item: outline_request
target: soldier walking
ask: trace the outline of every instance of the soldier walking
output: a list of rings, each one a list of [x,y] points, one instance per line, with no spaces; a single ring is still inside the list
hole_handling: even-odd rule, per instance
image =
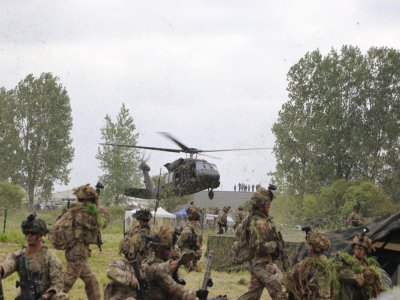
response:
[[[364,220],[360,211],[361,206],[359,202],[357,202],[353,207],[352,213],[349,215],[346,224],[347,226],[351,225],[353,227],[357,227],[363,225],[364,221]]]
[[[218,227],[218,234],[225,234],[227,230],[227,214],[230,209],[230,206],[224,206],[223,211],[218,217],[217,221]]]
[[[241,206],[239,206],[237,211],[235,215],[235,222],[233,227],[235,231],[237,227],[241,224],[245,217],[243,211],[243,207]]]
[[[277,235],[276,229],[272,222],[272,217],[269,215],[270,205],[274,197],[272,190],[277,187],[270,185],[269,189],[260,188],[259,192],[254,193],[250,200],[251,204],[251,208],[250,215],[245,225],[242,229],[247,231],[249,236],[249,251],[251,251],[252,257],[249,262],[251,277],[248,291],[237,299],[240,300],[255,300],[260,299],[262,292],[266,287],[272,299],[285,299],[287,298],[282,285],[282,272],[277,266],[283,262],[277,260],[283,256],[278,253],[282,250],[279,246],[280,241]]]
[[[200,260],[202,252],[202,236],[201,229],[198,222],[201,216],[201,209],[195,206],[190,206],[187,210],[188,219],[189,221],[183,229],[176,243],[180,250],[182,254],[192,253],[194,258],[186,264],[186,268],[187,268],[189,272],[193,270],[199,272],[198,268],[197,263]]]
[[[99,283],[94,273],[90,267],[88,260],[91,251],[89,247],[90,244],[96,244],[101,246],[100,229],[104,228],[105,224],[101,212],[98,207],[98,194],[94,188],[87,184],[74,189],[74,193],[79,202],[68,209],[67,213],[71,213],[73,217],[73,228],[74,237],[73,242],[68,245],[65,250],[65,255],[67,264],[67,268],[64,277],[64,292],[68,293],[78,278],[84,281],[86,294],[89,300],[96,300],[100,299],[100,290]]]
[[[63,293],[63,280],[62,263],[55,253],[50,250],[43,243],[42,239],[48,232],[45,222],[41,219],[37,219],[35,214],[31,214],[21,225],[22,231],[28,244],[27,246],[23,246],[22,249],[8,256],[4,262],[0,266],[0,274],[3,279],[16,271],[20,279],[17,283],[21,290],[19,296],[22,299],[68,299],[67,295]]]

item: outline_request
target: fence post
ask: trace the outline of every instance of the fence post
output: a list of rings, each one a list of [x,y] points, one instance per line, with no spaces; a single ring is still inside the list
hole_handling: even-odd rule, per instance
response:
[[[5,232],[6,225],[7,213],[7,209],[5,209],[4,216],[3,232],[4,234]]]

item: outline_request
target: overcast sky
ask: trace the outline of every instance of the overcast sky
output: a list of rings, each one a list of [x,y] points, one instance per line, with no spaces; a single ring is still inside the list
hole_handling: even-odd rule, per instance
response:
[[[101,173],[98,162],[95,158],[100,140],[100,130],[105,124],[104,118],[108,113],[114,120],[124,102],[130,111],[137,128],[140,145],[175,148],[174,144],[156,132],[163,131],[171,133],[189,147],[204,149],[273,147],[275,139],[271,131],[273,123],[277,121],[279,110],[287,100],[286,75],[290,67],[309,51],[319,49],[325,56],[332,47],[338,50],[345,44],[357,46],[364,52],[372,46],[400,48],[400,1],[354,1],[350,0],[280,1],[239,1],[231,0],[189,1],[84,0],[46,1],[28,1],[0,0],[0,86],[10,89],[32,72],[37,78],[42,72],[52,72],[67,89],[71,101],[73,121],[72,135],[75,158],[71,166],[71,180],[69,186],[56,186],[56,190],[63,190],[87,183],[95,184]],[[217,154],[222,160],[206,159],[217,164],[221,175],[221,190],[231,190],[237,182],[268,184],[269,180],[267,173],[274,170],[276,162],[272,151],[260,151]],[[161,166],[178,158],[177,154],[152,152],[150,162],[152,176],[158,173]]]

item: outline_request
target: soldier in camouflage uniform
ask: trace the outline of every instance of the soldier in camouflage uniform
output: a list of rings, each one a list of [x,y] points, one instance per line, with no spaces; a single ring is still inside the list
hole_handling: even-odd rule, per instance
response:
[[[98,195],[95,189],[88,184],[75,189],[74,192],[79,202],[68,209],[75,210],[73,223],[74,231],[74,241],[67,246],[65,250],[65,255],[67,263],[67,268],[64,277],[64,292],[68,293],[78,278],[84,281],[86,294],[89,300],[96,300],[100,299],[100,290],[99,283],[88,262],[91,251],[89,247],[90,244],[97,244],[101,246],[100,230],[106,226],[102,215],[105,213],[98,208]]]
[[[227,214],[230,209],[230,206],[224,206],[223,211],[218,217],[217,221],[218,227],[218,234],[222,234],[226,233],[227,229]]]
[[[150,235],[150,229],[149,222],[151,218],[151,214],[150,210],[146,209],[139,209],[132,215],[138,222],[138,224],[134,226],[128,231],[126,232],[124,237],[120,244],[120,253],[125,255],[131,253],[136,253],[138,259],[141,263],[149,254],[149,250],[146,243],[145,236]],[[133,237],[136,237],[136,245],[137,249],[134,251],[128,248],[133,244],[129,242]]]
[[[364,220],[361,213],[360,214],[360,209],[361,207],[359,202],[357,202],[353,207],[352,213],[349,215],[346,224],[347,226],[352,225],[350,226],[357,227],[363,225],[364,221]]]
[[[177,245],[181,251],[182,254],[185,254],[189,252],[193,253],[194,260],[189,261],[186,265],[188,271],[198,271],[197,262],[201,258],[202,250],[202,234],[201,229],[198,222],[202,214],[200,208],[193,205],[186,210],[188,217],[189,221],[183,229],[180,236],[177,241]]]
[[[363,233],[356,233],[352,246],[353,255],[344,252],[340,252],[334,257],[332,259],[336,264],[338,274],[340,282],[340,287],[338,299],[349,300],[364,300],[377,297],[378,294],[388,287],[383,281],[383,272],[375,258],[366,256],[375,250],[372,241]]]
[[[243,210],[243,208],[244,207],[240,206],[239,205],[238,210],[235,215],[235,223],[233,227],[235,231],[237,227],[241,224],[245,217]]]
[[[62,264],[59,258],[43,244],[42,239],[48,232],[45,222],[40,219],[36,219],[36,214],[31,214],[27,220],[23,221],[21,227],[29,246],[25,246],[20,250],[8,256],[4,262],[0,266],[0,272],[2,279],[17,271],[20,279],[21,292],[22,296],[28,290],[30,285],[26,286],[26,280],[31,279],[37,282],[39,290],[42,295],[40,299],[68,299],[67,295],[63,293],[63,281]]]
[[[251,277],[248,291],[237,299],[240,300],[255,300],[260,299],[262,292],[266,287],[272,299],[286,299],[286,295],[282,283],[282,273],[278,266],[282,262],[278,261],[279,243],[275,227],[272,222],[272,218],[269,214],[270,204],[274,197],[272,190],[267,190],[261,187],[258,192],[254,193],[250,200],[251,204],[251,209],[247,224],[242,230],[249,230],[249,247],[252,252],[252,257],[249,262]]]
[[[186,289],[175,281],[172,276],[179,266],[180,260],[175,258],[171,259],[172,251],[174,245],[175,235],[175,229],[172,227],[162,227],[151,236],[153,241],[148,244],[154,249],[153,255],[144,261],[142,268],[149,283],[149,298],[153,300],[163,300],[167,299],[176,300],[195,300],[201,291],[194,293],[191,289]]]
[[[331,243],[327,237],[317,231],[309,231],[306,236],[306,240],[308,251],[308,256],[298,264],[294,266],[292,270],[284,275],[283,282],[288,292],[294,299],[299,300],[316,299],[314,300],[332,299],[334,295],[333,290],[333,277],[336,271],[328,262],[327,258],[323,252],[331,247]]]

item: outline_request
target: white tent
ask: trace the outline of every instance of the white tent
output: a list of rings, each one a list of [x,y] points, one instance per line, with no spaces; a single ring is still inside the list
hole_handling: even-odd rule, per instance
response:
[[[166,210],[161,207],[160,206],[157,210],[156,215],[156,221],[155,225],[156,227],[160,226],[167,225],[175,226],[176,220],[176,216],[173,214],[166,211]],[[136,224],[136,219],[132,216],[136,211],[138,209],[133,209],[135,210],[125,211],[125,231],[126,231],[134,224]],[[152,218],[153,216],[154,218],[154,211],[151,211]],[[153,219],[150,222],[151,225],[153,225]]]

